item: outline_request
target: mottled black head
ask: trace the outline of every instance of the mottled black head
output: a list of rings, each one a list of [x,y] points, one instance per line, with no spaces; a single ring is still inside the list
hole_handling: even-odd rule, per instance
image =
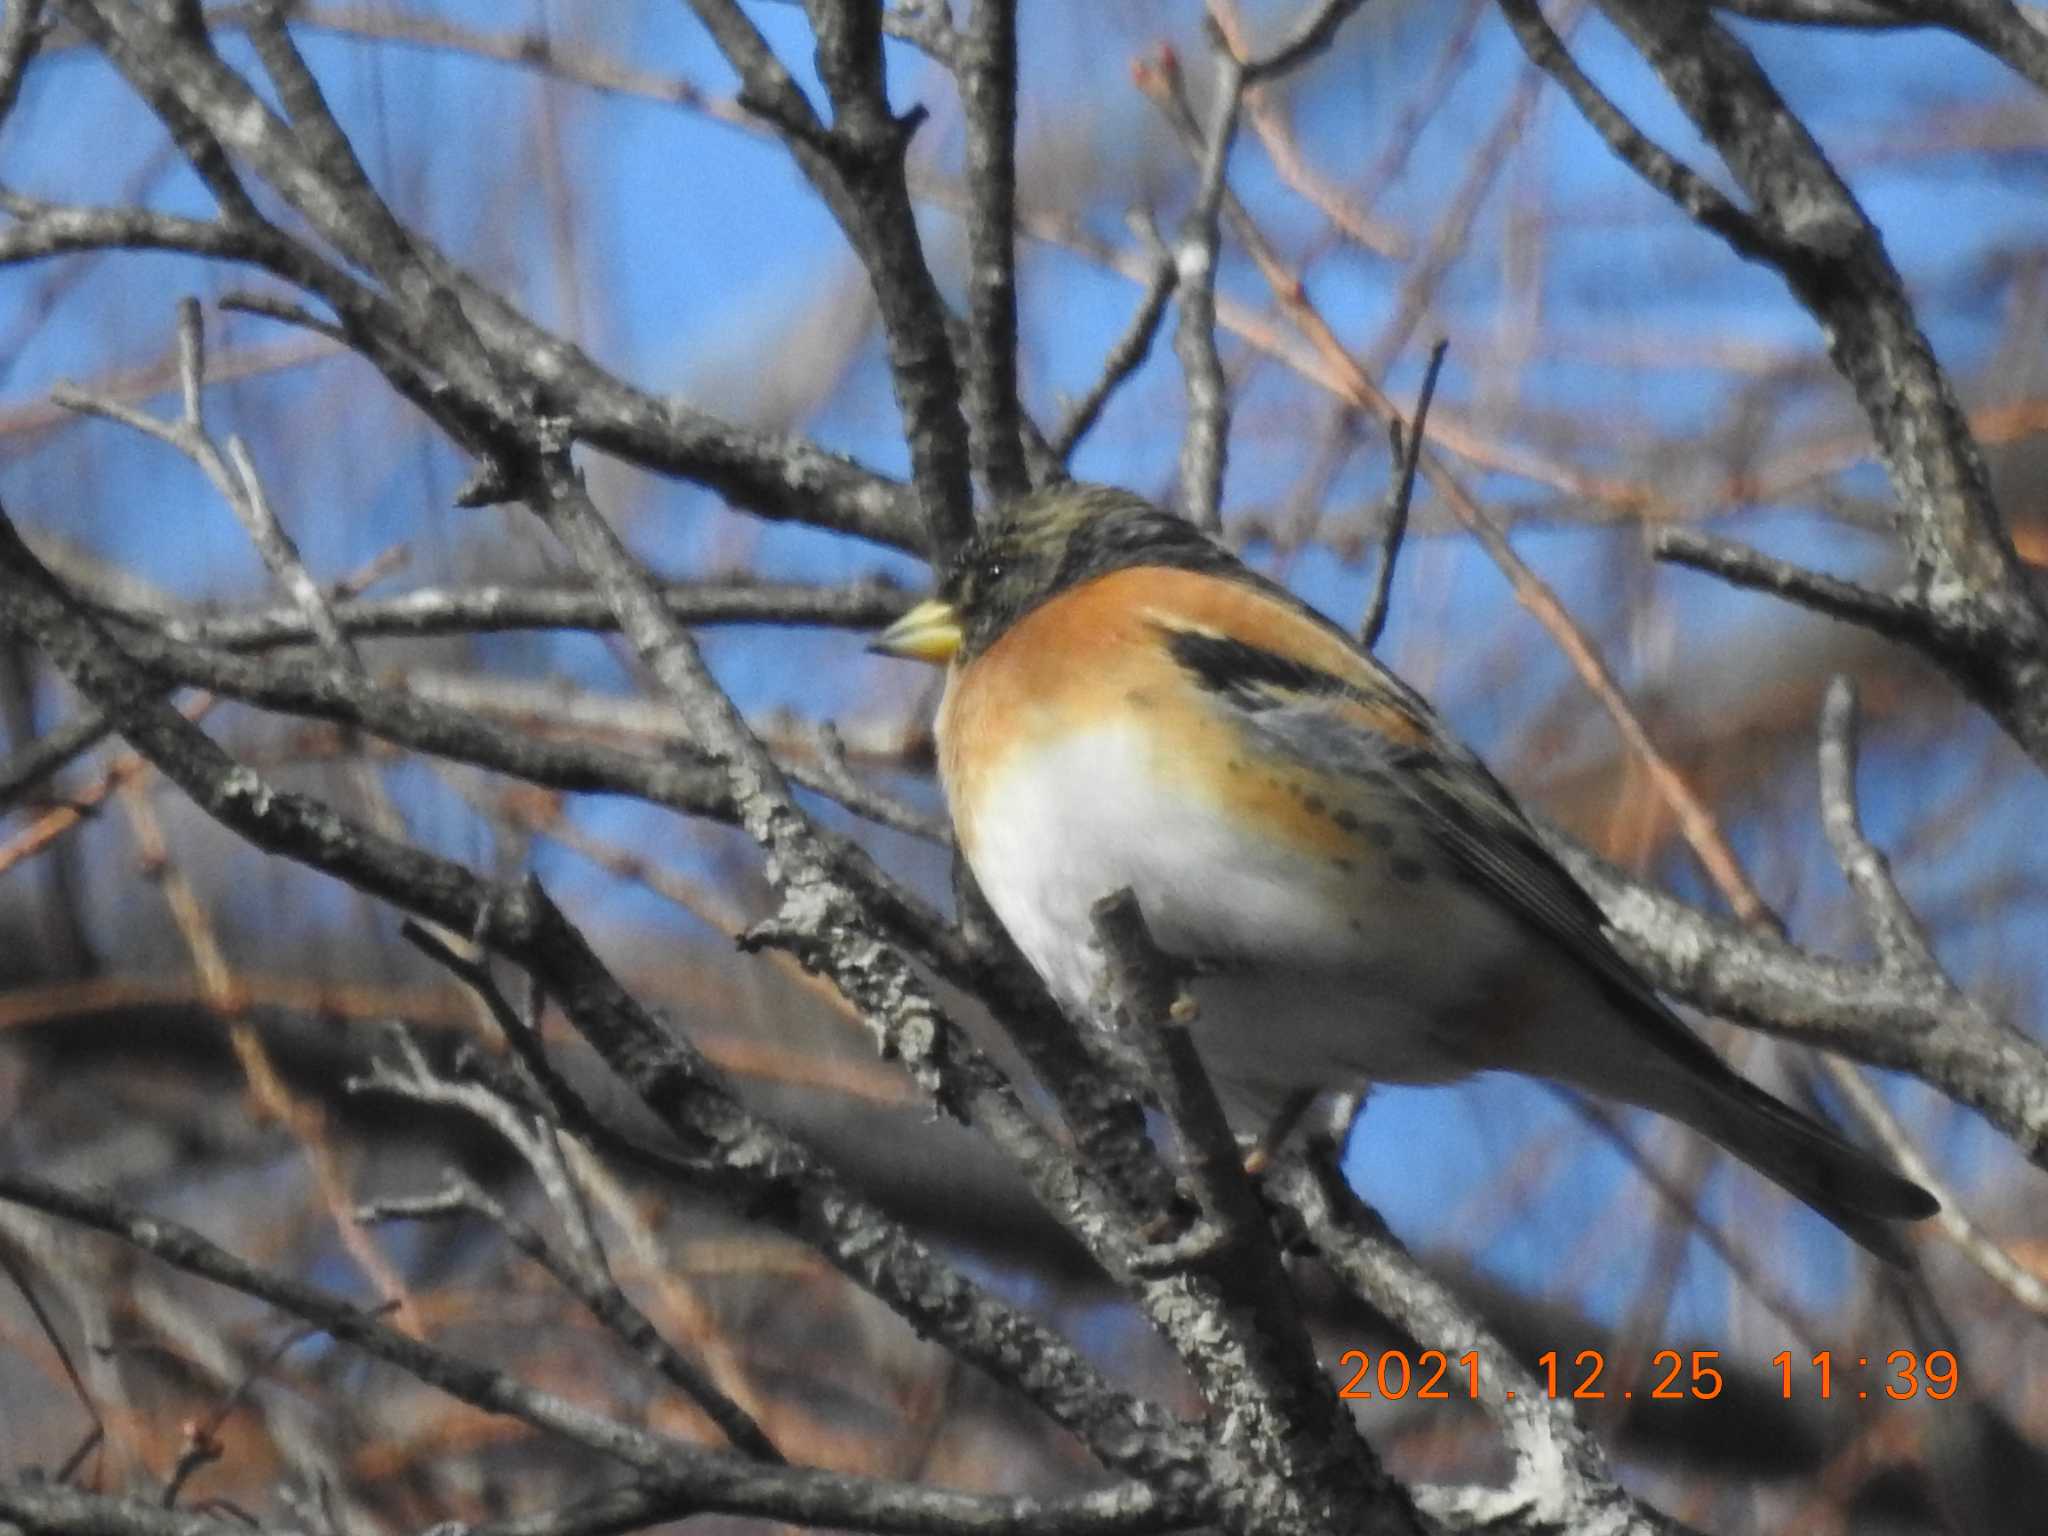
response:
[[[932,661],[972,658],[993,643],[1013,623],[1056,594],[1109,572],[1138,565],[1168,566],[1241,575],[1244,568],[1230,552],[1184,519],[1123,490],[1069,481],[1007,504],[967,543],[933,599],[918,606],[876,640],[876,650]]]

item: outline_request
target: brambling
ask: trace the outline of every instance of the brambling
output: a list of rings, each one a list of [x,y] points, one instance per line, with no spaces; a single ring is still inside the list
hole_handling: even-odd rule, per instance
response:
[[[1938,1206],[1927,1192],[1738,1076],[1671,1011],[1606,936],[1598,907],[1546,850],[1510,794],[1416,694],[1339,629],[1181,518],[1115,489],[1065,484],[1011,504],[977,534],[937,592],[877,637],[875,650],[948,666],[937,724],[940,769],[958,844],[993,911],[1065,1008],[1087,1018],[1103,962],[1090,919],[1099,898],[1130,887],[1159,946],[1196,972],[1194,1041],[1237,1130],[1259,1133],[1315,1095],[1377,1082],[1444,1083],[1490,1069],[1522,1073],[1660,1112],[1712,1138],[1884,1258],[1902,1260],[1891,1221],[1929,1216]]]

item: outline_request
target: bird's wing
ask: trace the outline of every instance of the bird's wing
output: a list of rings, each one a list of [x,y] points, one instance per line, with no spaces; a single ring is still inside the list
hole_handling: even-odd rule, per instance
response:
[[[1452,737],[1425,700],[1348,642],[1341,654],[1328,647],[1326,630],[1312,650],[1290,644],[1292,626],[1261,623],[1257,639],[1212,628],[1180,628],[1156,619],[1169,652],[1232,724],[1302,776],[1326,784],[1333,805],[1360,794],[1401,797],[1451,864],[1485,895],[1564,947],[1623,1000],[1671,1024],[1670,1049],[1689,1058],[1707,1048],[1672,1016],[1654,990],[1607,938],[1600,909],[1545,848],[1507,791],[1475,755]],[[1293,622],[1323,624],[1303,610]]]

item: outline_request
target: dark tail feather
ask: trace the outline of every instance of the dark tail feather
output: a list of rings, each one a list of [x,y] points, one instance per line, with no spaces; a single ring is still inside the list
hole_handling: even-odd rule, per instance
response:
[[[1907,1267],[1911,1259],[1893,1223],[1928,1218],[1941,1208],[1929,1191],[1896,1173],[1865,1152],[1729,1071],[1713,1080],[1690,1075],[1673,1101],[1649,1105],[1701,1131],[1817,1211],[1868,1251],[1896,1267]]]

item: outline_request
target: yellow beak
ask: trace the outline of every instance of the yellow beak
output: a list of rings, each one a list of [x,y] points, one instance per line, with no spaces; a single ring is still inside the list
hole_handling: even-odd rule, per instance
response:
[[[952,604],[933,597],[918,604],[879,634],[867,648],[874,652],[941,665],[950,661],[963,644],[964,637],[959,614]]]

